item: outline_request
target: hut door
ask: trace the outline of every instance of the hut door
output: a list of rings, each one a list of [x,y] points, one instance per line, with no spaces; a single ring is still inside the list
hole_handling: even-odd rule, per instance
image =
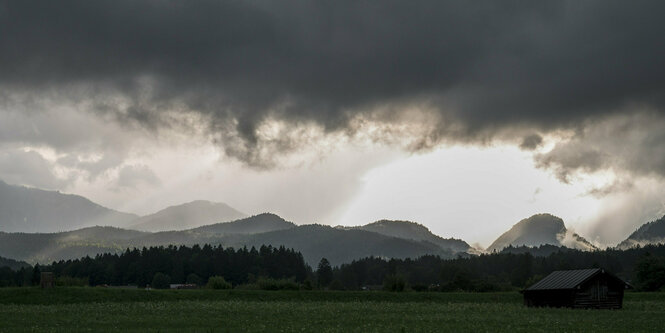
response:
[[[600,281],[596,281],[593,285],[592,290],[592,298],[598,300],[603,300],[607,299],[608,289],[607,285],[603,282]]]

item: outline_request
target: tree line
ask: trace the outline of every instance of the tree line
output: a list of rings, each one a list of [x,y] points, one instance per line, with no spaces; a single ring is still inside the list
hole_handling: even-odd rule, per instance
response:
[[[332,289],[384,289],[397,291],[405,289],[439,291],[493,291],[516,290],[529,286],[555,270],[580,269],[598,267],[603,268],[630,283],[638,290],[654,290],[665,289],[665,245],[651,245],[625,250],[610,249],[597,251],[582,251],[545,245],[538,248],[510,247],[496,253],[446,259],[435,256],[428,255],[415,259],[385,259],[372,257],[358,260],[334,268],[328,287]],[[550,253],[544,256],[535,256],[531,253]]]
[[[449,259],[431,255],[422,256],[416,259],[389,259],[370,257],[333,267],[324,257],[314,270],[306,264],[301,253],[284,247],[264,246],[238,249],[207,245],[202,246],[194,245],[128,249],[120,254],[105,254],[73,260],[60,261],[45,265],[26,266],[19,269],[0,268],[0,286],[27,286],[39,284],[40,272],[46,271],[53,272],[57,282],[63,285],[135,285],[139,287],[158,284],[163,287],[170,283],[208,285],[214,288],[231,288],[253,286],[259,289],[314,289],[353,290],[382,289],[394,291],[410,290],[423,291],[492,291],[517,290],[526,287],[555,270],[601,267],[627,281],[639,290],[661,290],[665,288],[665,245],[652,245],[625,250],[610,249],[590,252],[547,246],[537,248],[509,247],[502,252]]]
[[[191,247],[183,246],[152,247],[139,249],[128,249],[120,254],[104,254],[72,260],[63,260],[47,265],[20,269],[16,271],[0,268],[0,285],[11,286],[38,285],[40,272],[49,271],[58,279],[65,277],[69,280],[84,279],[89,286],[106,285],[135,285],[139,287],[147,287],[157,277],[158,281],[176,284],[204,284],[213,276],[222,277],[234,286],[253,282],[260,277],[275,279],[292,279],[300,284],[311,274],[311,270],[306,264],[301,253],[283,247],[262,246],[258,249],[242,247],[238,249],[207,245],[201,246],[195,245]]]

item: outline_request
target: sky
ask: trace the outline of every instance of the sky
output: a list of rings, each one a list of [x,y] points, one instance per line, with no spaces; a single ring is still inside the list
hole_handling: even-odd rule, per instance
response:
[[[542,211],[562,217],[567,226],[600,246],[617,244],[641,224],[665,215],[665,44],[662,40],[664,4],[656,1],[435,1],[0,1],[0,178],[6,182],[82,195],[107,207],[146,215],[170,205],[201,199],[224,202],[249,214],[271,211],[299,224],[360,225],[384,218],[417,221],[443,237],[456,237],[485,247],[517,221]]]

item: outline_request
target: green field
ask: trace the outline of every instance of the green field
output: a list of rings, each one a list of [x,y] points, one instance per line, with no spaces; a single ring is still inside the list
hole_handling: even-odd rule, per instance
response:
[[[234,290],[226,291],[199,290],[159,291],[106,289],[102,288],[59,288],[48,290],[33,288],[0,288],[0,332],[7,332],[176,332],[187,331],[210,332],[237,332],[241,331],[268,332],[455,332],[463,331],[472,332],[652,332],[665,331],[665,293],[627,293],[623,310],[534,309],[523,307],[519,293],[440,293],[334,292],[301,291],[283,292]]]

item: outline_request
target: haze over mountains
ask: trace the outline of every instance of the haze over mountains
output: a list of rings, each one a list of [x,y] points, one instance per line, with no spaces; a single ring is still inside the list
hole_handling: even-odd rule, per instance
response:
[[[248,216],[223,203],[216,203],[208,201],[200,200],[169,207],[152,214],[142,217],[132,214],[116,211],[97,204],[81,196],[61,193],[57,191],[49,191],[21,186],[10,185],[0,181],[0,231],[13,232],[53,232],[68,231],[91,226],[112,226],[147,231],[183,230],[224,221],[231,221]]]
[[[53,232],[73,230],[84,227],[99,225],[111,225],[121,227],[126,227],[139,217],[137,215],[115,211],[97,204],[81,196],[61,193],[56,191],[48,191],[20,186],[9,185],[0,180],[0,231],[15,232]]]
[[[229,206],[223,203],[218,203],[202,200],[199,200],[175,206],[171,206],[152,214],[139,218],[135,222],[130,228],[144,231],[154,231],[183,230],[197,227],[222,221],[230,221],[247,217],[247,214],[240,212]]]
[[[9,185],[0,181],[0,257],[44,263],[56,260],[76,258],[110,252],[117,253],[131,247],[208,244],[238,247],[283,246],[300,251],[310,265],[316,265],[323,256],[336,265],[369,256],[392,258],[413,258],[427,254],[449,257],[479,253],[463,240],[441,237],[432,233],[428,228],[416,222],[383,220],[356,227],[315,225],[297,225],[271,213],[265,213],[249,217],[225,204],[205,201],[195,201],[167,208],[153,214],[142,217],[105,208],[79,196]],[[550,214],[538,214],[520,221],[494,241],[488,248],[487,252],[500,251],[509,246],[515,247],[547,245],[593,251],[596,247],[580,236],[566,229],[563,220]],[[642,226],[617,247],[625,249],[637,245],[663,242],[665,238],[665,217]]]

